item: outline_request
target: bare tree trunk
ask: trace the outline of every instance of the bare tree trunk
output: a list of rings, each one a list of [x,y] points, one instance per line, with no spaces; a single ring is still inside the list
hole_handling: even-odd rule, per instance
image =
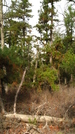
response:
[[[39,53],[39,46],[37,46],[37,50],[36,59],[35,67],[33,79],[33,83],[35,83],[36,75],[36,71],[38,63]]]
[[[65,86],[67,83],[67,78],[65,76],[64,81]]]
[[[0,97],[0,103],[2,112],[4,115],[5,111],[4,106],[1,96]]]
[[[3,25],[3,2],[4,1],[0,0],[0,21],[1,33],[1,47],[3,51],[4,45],[4,32],[3,28],[4,30]],[[4,88],[4,83],[3,79],[1,79],[2,91],[2,92],[5,96],[5,91],[6,85]],[[3,66],[3,71],[5,67],[5,71],[6,71],[6,67]],[[6,74],[5,73],[5,75],[6,75]]]
[[[72,84],[73,80],[73,75],[71,73],[71,77],[70,81]]]
[[[27,68],[26,67],[23,73],[22,79],[17,91],[15,96],[14,107],[14,113],[16,113],[16,108],[17,98],[20,90],[24,81],[24,80],[26,73]]]
[[[50,45],[52,45],[53,41],[53,11],[51,13],[51,23],[50,36]],[[52,53],[50,56],[50,64],[52,64]],[[53,0],[51,1],[51,5],[52,11],[53,9]]]
[[[1,31],[1,47],[3,50],[4,46],[4,37],[3,24],[3,5],[2,0],[0,0],[0,19]]]
[[[53,40],[53,11],[54,5],[53,4],[53,0],[51,2],[51,9],[52,7],[51,16],[51,24],[50,35],[51,43]]]
[[[37,64],[37,60],[36,59],[35,68],[33,79],[33,83],[35,83],[36,75]]]
[[[52,64],[52,54],[50,57],[50,64]]]
[[[2,92],[2,96],[5,96],[5,91],[3,79],[1,79],[1,86]]]
[[[52,64],[52,54],[51,52],[49,60],[50,64]],[[51,46],[53,42],[52,43],[52,39],[50,42],[50,46]]]
[[[1,33],[1,47],[3,50],[4,46],[4,38],[3,25],[3,2],[4,1],[0,0],[0,21]],[[2,113],[5,113],[4,106],[1,96],[0,95],[0,100],[2,111]],[[3,82],[1,79],[1,84],[3,91],[2,89],[2,94],[6,93],[5,92]]]

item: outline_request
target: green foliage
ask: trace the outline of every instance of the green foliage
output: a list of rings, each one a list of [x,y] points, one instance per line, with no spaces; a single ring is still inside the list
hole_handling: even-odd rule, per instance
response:
[[[64,51],[65,47],[64,46],[61,38],[60,37],[56,37],[51,46],[50,43],[46,44],[46,45],[43,49],[43,54],[44,52],[43,56],[44,60],[43,58],[45,64],[48,64],[46,65],[50,64],[51,67],[50,60],[50,56],[52,56],[52,66],[56,68],[57,69],[58,69],[60,64],[62,61]]]
[[[17,76],[19,81],[19,72],[23,63],[21,58],[13,47],[9,48],[5,47],[2,51],[0,48],[0,53],[1,51],[0,56],[0,75],[1,73],[0,78],[3,78],[5,82],[10,83],[12,83],[14,80],[17,81]],[[4,73],[3,67],[7,68],[6,69],[6,73]]]
[[[75,58],[75,45],[74,36],[73,38],[74,32],[73,34],[74,30],[74,21],[73,23],[74,15],[74,11],[72,7],[73,6],[68,7],[68,10],[65,11],[65,19],[64,17],[65,21],[66,33],[66,37],[65,35],[62,39],[63,48],[62,46],[61,49],[59,51],[59,58],[61,54],[61,58],[58,59],[59,66],[58,70],[59,72],[59,76],[60,82],[64,82],[64,78],[68,79],[67,80],[67,83],[69,83],[71,79],[71,75],[73,79],[72,78],[72,82],[73,82],[75,75],[75,70],[74,72],[75,64],[74,66]],[[56,65],[56,63],[58,61],[54,61]],[[55,60],[57,56],[56,54],[55,58]]]
[[[41,6],[40,10],[39,11],[39,20],[37,25],[36,26],[41,36],[41,40],[45,43],[44,44],[49,42],[52,41],[53,30],[54,26],[54,22],[58,20],[55,18],[54,18],[56,15],[54,4],[54,2],[53,0],[52,1],[50,0],[51,1],[45,0],[44,0],[40,3],[42,3]],[[55,2],[58,2],[60,0],[56,0]]]
[[[5,14],[6,18],[4,21],[4,32],[5,42],[9,47],[9,52],[8,50],[4,50],[6,51],[5,54],[8,55],[9,58],[12,63],[17,65],[18,67],[19,65],[19,71],[21,67],[21,69],[24,69],[25,67],[29,67],[31,66],[31,62],[32,58],[31,59],[32,50],[32,46],[31,42],[32,40],[32,36],[30,35],[31,29],[32,28],[30,24],[29,23],[29,19],[32,17],[31,12],[32,12],[31,8],[32,4],[27,0],[19,0],[21,1],[17,0],[13,0],[15,1],[11,1],[11,4],[9,8]]]
[[[58,80],[58,73],[56,69],[48,67],[49,66],[44,65],[42,66],[38,69],[37,70],[37,81],[39,84],[43,84],[42,83],[47,81],[50,86],[51,86],[52,90],[55,90],[59,88],[57,87],[55,82]]]
[[[72,73],[74,77],[75,75],[75,70],[74,72],[75,68],[75,53],[74,55],[73,51],[69,50],[64,54],[64,57],[62,61],[62,65],[61,63],[60,68],[61,68],[69,74],[71,75]]]
[[[40,85],[47,82],[51,87],[54,91],[55,90],[57,89],[58,73],[61,69],[63,73],[64,72],[67,72],[69,76],[70,75],[72,74],[75,76],[74,70],[75,66],[74,67],[75,57],[75,44],[73,35],[74,35],[74,27],[75,21],[74,23],[75,12],[72,7],[73,6],[69,6],[67,11],[64,12],[64,19],[66,31],[66,36],[63,37],[63,39],[56,35],[56,37],[53,37],[53,34],[54,22],[57,21],[56,16],[56,12],[54,2],[58,2],[60,0],[54,0],[56,1],[50,0],[43,0],[41,3],[41,7],[39,11],[39,18],[38,23],[36,27],[41,35],[35,40],[39,40],[42,42],[43,46],[42,48],[38,47],[39,48],[35,47],[38,52],[38,56],[34,59],[34,55],[32,55],[32,43],[31,45],[32,40],[32,36],[30,34],[32,26],[29,23],[29,19],[32,17],[31,12],[32,12],[31,8],[32,4],[27,0],[14,0],[13,2],[12,0],[10,7],[6,13],[5,14],[6,18],[4,21],[4,32],[5,42],[9,47],[10,48],[5,47],[3,51],[0,48],[0,78],[4,78],[10,83],[12,83],[14,79],[15,80],[17,81],[17,77],[20,78],[24,68],[27,67],[28,69],[25,77],[25,81],[23,85],[29,88],[32,87],[34,74],[36,75],[36,84]],[[3,70],[3,66],[6,67],[6,73],[7,71],[6,77]],[[37,66],[35,70],[35,65],[37,59]],[[50,62],[50,58],[52,58],[52,62]]]
[[[28,21],[32,16],[31,14],[32,10],[31,9],[31,5],[28,0],[20,0],[22,1],[16,0],[18,1],[14,0],[16,1],[11,1],[11,3],[10,7],[6,13],[5,12],[6,19],[4,21],[4,27],[5,43],[6,43],[10,46],[9,47],[13,45],[19,45],[17,46],[21,45],[19,46],[23,48],[20,49],[24,49],[25,44],[26,45],[28,45],[28,42],[29,44],[31,40],[29,40],[29,35],[31,28],[31,26]]]
[[[72,44],[74,39],[73,35],[74,36],[75,22],[74,20],[75,16],[75,11],[72,6],[71,4],[68,8],[68,10],[64,12],[65,16],[64,14],[64,20],[66,31],[66,36],[64,40],[64,44],[66,48],[67,50],[70,44],[71,46]]]
[[[11,46],[10,48],[4,47],[3,51],[1,48],[0,51],[0,78],[3,78],[4,82],[9,83],[11,84],[13,81],[17,81],[15,82],[19,83],[21,79],[21,75],[23,74],[23,71],[25,67],[28,67],[27,73],[25,79],[25,83],[24,81],[23,87],[26,86],[24,87],[30,88],[32,87],[32,83],[34,71],[32,67],[31,66],[31,56],[29,56],[29,62],[28,59],[28,53],[24,53],[20,47],[18,46]],[[4,74],[3,67],[3,65],[6,69],[6,74]]]
[[[35,125],[37,124],[37,121],[35,117],[34,120],[31,120],[29,117],[29,123]]]

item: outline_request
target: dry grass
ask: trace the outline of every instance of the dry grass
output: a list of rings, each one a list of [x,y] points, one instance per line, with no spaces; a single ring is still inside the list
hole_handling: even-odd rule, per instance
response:
[[[52,94],[47,90],[45,92],[45,90],[39,93],[31,93],[30,105],[31,104],[33,103],[34,105],[34,110],[32,111],[35,111],[35,106],[36,107],[37,107],[44,104],[46,101],[46,106],[45,104],[43,108],[40,108],[39,113],[40,114],[53,116],[58,117],[64,117],[66,112],[69,117],[75,116],[74,114],[75,110],[74,106],[75,104],[74,105],[75,100],[75,89],[72,87],[61,86],[59,91],[57,91]],[[73,105],[72,107],[69,106]],[[35,113],[37,112],[34,112],[34,114]],[[70,107],[70,109],[68,108]]]
[[[65,112],[70,118],[73,118],[75,124],[75,93],[75,89],[73,87],[61,86],[60,85],[60,90],[53,93],[52,94],[49,90],[45,90],[38,92],[33,89],[29,90],[25,89],[21,89],[21,90],[18,97],[17,106],[17,112],[23,114],[30,114],[47,115],[57,117],[63,117],[65,116]],[[3,129],[1,133],[7,133],[9,134],[11,129],[12,134],[13,133],[15,132],[17,134],[18,132],[22,133],[26,131],[26,124],[23,122],[21,122],[21,123],[14,120],[10,122],[10,121],[7,120],[7,122],[6,127],[3,123]],[[43,129],[43,124],[39,124],[38,128],[45,134],[51,133],[52,134],[70,134],[75,133],[75,129],[68,128],[64,127],[66,128],[62,130],[60,129],[56,129],[55,131],[55,126],[56,128],[57,126],[48,125],[48,129]],[[13,111],[13,107],[15,94],[17,89],[15,87],[15,90],[10,90],[6,96],[5,95],[4,101],[5,107],[7,112],[11,112]],[[9,130],[8,128],[7,130],[7,126],[10,126]],[[52,130],[51,131],[52,126],[54,129]],[[57,125],[56,123],[55,125]],[[5,126],[5,130],[4,128]],[[4,121],[3,122],[4,124]]]
[[[75,103],[74,105],[75,101],[75,89],[73,87],[61,86],[60,87],[59,91],[55,91],[54,93],[50,93],[49,90],[45,90],[38,92],[32,89],[31,90],[21,89],[21,90],[18,97],[17,106],[17,112],[27,114],[36,114],[38,110],[38,114],[41,115],[48,115],[56,117],[65,117],[63,116],[67,115],[72,118],[73,117],[75,117]],[[6,111],[10,112],[13,111],[14,98],[16,91],[15,89],[14,92],[12,92],[8,93],[6,97],[5,96],[5,101]],[[71,106],[72,104],[72,108]],[[39,107],[40,105],[40,109]]]

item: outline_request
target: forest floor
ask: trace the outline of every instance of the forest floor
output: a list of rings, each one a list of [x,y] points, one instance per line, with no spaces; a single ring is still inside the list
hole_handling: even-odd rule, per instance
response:
[[[18,114],[33,115],[46,115],[51,117],[62,118],[68,118],[72,120],[73,121],[72,125],[68,126],[66,124],[62,125],[62,124],[63,123],[59,124],[53,122],[49,124],[43,123],[37,123],[35,119],[34,121],[29,120],[29,123],[24,123],[26,122],[16,119],[11,119],[5,118],[2,114],[1,112],[0,117],[0,134],[75,134],[75,88],[73,87],[71,87],[65,86],[61,85],[59,91],[50,92],[49,90],[45,90],[41,91],[41,90],[36,91],[33,89],[28,90],[23,87],[20,92],[18,96],[17,105],[17,112]],[[13,108],[14,100],[17,88],[17,86],[11,86],[9,91],[5,97],[4,96],[4,100],[5,110],[9,113],[13,113]]]

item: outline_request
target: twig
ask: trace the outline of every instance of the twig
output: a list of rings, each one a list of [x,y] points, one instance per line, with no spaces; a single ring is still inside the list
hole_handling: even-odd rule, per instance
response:
[[[41,134],[44,134],[37,128],[35,127],[37,126],[27,124],[27,128],[28,127],[26,132],[24,133],[27,134],[31,134],[31,132],[29,131],[33,130]]]
[[[75,105],[75,102],[69,106],[65,113],[65,117],[64,115],[65,119],[70,108],[74,105]]]
[[[38,114],[38,113],[41,107],[42,107],[47,104],[49,103],[46,102],[44,103],[39,106],[35,108],[35,110],[38,109],[36,113],[37,116]]]

